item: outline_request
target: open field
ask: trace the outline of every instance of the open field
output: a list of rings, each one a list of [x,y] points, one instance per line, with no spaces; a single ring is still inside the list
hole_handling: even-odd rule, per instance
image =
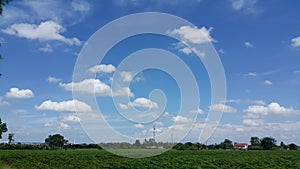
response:
[[[185,150],[187,151],[172,150],[158,156],[148,158],[134,159],[116,156],[103,150],[93,150],[0,150],[0,168],[16,168],[20,169],[25,168],[68,168],[72,169],[77,168],[279,168],[300,168],[300,151],[275,150],[273,151],[221,151],[217,150],[205,151],[193,151]]]

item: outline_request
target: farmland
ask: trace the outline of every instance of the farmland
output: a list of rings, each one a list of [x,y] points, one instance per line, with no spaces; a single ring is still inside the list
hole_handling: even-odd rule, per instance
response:
[[[120,157],[103,150],[94,149],[86,150],[72,150],[0,150],[0,168],[16,168],[20,169],[35,168],[101,168],[300,168],[300,151],[277,150],[263,151],[245,151],[207,150],[203,151],[187,150],[182,151],[178,150],[171,150],[157,156],[149,158],[134,159],[130,158]]]

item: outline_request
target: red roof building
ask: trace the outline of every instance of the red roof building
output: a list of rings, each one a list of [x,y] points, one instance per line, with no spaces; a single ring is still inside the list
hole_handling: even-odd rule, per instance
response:
[[[234,143],[234,149],[237,150],[247,150],[248,148],[248,144],[246,143]]]

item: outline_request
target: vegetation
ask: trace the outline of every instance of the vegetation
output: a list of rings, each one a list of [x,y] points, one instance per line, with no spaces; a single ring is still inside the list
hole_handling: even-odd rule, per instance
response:
[[[0,168],[16,168],[20,169],[39,168],[50,169],[61,168],[117,168],[233,168],[249,168],[247,169],[256,168],[300,168],[300,151],[286,151],[288,150],[276,151],[223,151],[219,150],[211,151],[203,150],[205,151],[186,151],[172,150],[157,156],[149,158],[135,159],[120,157],[107,152],[103,150],[93,149],[89,150],[67,150],[63,151],[53,150],[4,150],[0,151]]]
[[[53,135],[49,135],[48,138],[45,139],[45,144],[51,148],[61,148],[59,149],[63,148],[64,145],[67,144],[68,140],[65,140],[64,137],[59,134],[55,134]]]
[[[2,123],[1,117],[0,119],[0,139],[2,139],[2,134],[8,131],[7,124],[6,123]]]
[[[14,140],[13,136],[14,138],[14,133],[9,133],[8,138],[9,141],[8,144],[11,144],[12,140],[13,142]]]
[[[8,3],[12,1],[13,0],[0,0],[0,15],[2,15],[3,11],[3,7],[8,4]]]

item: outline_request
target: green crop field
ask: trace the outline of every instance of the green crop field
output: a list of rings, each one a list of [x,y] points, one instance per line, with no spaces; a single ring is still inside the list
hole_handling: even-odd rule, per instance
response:
[[[68,168],[72,169],[79,168],[149,168],[153,169],[158,168],[233,168],[287,168],[291,169],[294,168],[300,168],[300,151],[277,150],[269,151],[228,151],[224,150],[196,151],[187,150],[183,151],[177,150],[172,150],[157,156],[149,158],[134,159],[130,158],[120,157],[103,150],[93,149],[95,150],[0,150],[0,168],[15,168],[19,169],[26,168]]]

